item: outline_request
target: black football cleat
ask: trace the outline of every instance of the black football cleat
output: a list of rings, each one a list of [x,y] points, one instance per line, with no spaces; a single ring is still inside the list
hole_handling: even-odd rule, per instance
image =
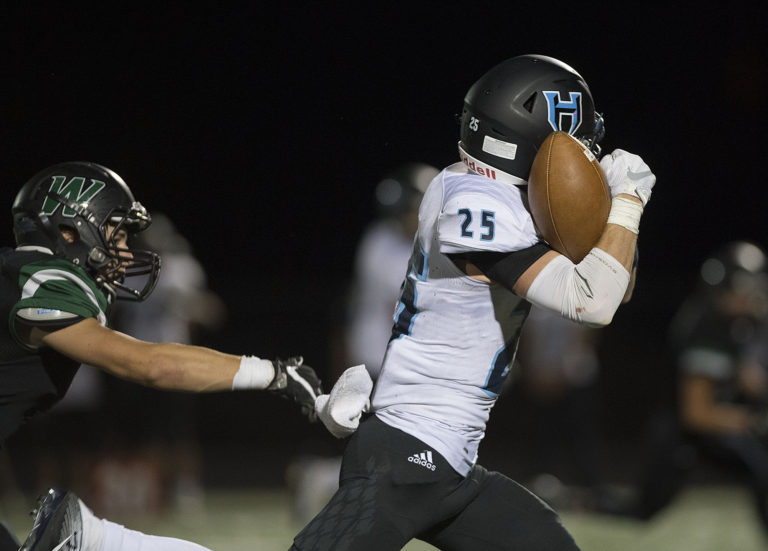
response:
[[[37,508],[30,513],[35,517],[32,529],[19,551],[80,551],[81,547],[83,527],[79,499],[73,492],[63,491],[53,488],[39,498]]]

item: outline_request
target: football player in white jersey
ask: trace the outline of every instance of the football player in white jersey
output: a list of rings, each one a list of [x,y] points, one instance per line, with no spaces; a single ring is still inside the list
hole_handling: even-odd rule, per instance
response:
[[[532,303],[580,323],[601,327],[608,324],[629,290],[640,218],[656,178],[640,157],[619,149],[600,160],[611,189],[612,205],[607,226],[596,245],[578,265],[553,250],[540,238],[526,203],[526,186],[532,161],[542,141],[555,129],[569,132],[597,153],[604,129],[587,84],[573,68],[549,56],[527,55],[505,60],[482,76],[467,92],[462,115],[459,148],[461,162],[448,167],[433,179],[421,203],[418,227],[384,362],[372,392],[370,410],[346,445],[338,489],[326,507],[294,538],[293,551],[397,550],[416,537],[444,550],[462,551],[579,549],[552,509],[533,494],[503,474],[488,471],[476,462],[489,415],[513,360],[520,331]],[[344,408],[343,400],[333,398],[352,385],[343,375],[326,401],[318,402],[320,417],[337,436],[343,436],[331,407]],[[345,410],[346,419],[356,422],[367,404],[358,399],[358,412]],[[348,433],[356,423],[347,423]]]
[[[160,389],[194,392],[264,389],[294,401],[314,419],[314,402],[322,387],[314,371],[299,357],[272,361],[252,356],[227,354],[207,348],[174,343],[144,342],[109,328],[109,307],[115,299],[142,300],[152,292],[160,271],[160,259],[156,253],[132,249],[129,240],[149,226],[152,219],[119,175],[102,165],[85,162],[67,162],[48,167],[32,177],[19,191],[12,207],[16,248],[0,248],[0,311],[7,324],[0,337],[0,446],[30,418],[46,411],[63,398],[80,364],[88,364],[120,378]],[[203,550],[201,546],[181,540],[147,535],[95,517],[74,493],[52,489],[42,497],[31,531],[20,551],[47,551],[54,549],[93,551],[129,549],[164,550]],[[141,289],[130,287],[132,276],[147,276]]]

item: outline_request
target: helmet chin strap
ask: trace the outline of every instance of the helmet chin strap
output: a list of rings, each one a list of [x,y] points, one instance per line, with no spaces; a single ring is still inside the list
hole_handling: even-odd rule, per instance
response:
[[[107,276],[108,270],[105,272],[109,263],[116,260],[99,247],[93,247],[90,252],[88,258],[88,266],[95,274],[95,280],[100,287],[105,292],[109,304],[113,303],[117,298],[117,290],[118,288],[125,292],[132,297],[139,297],[139,292],[122,284],[121,280],[115,279],[111,279]]]
[[[117,298],[115,289],[110,282],[109,284],[103,276],[99,275],[94,279],[97,284],[103,291],[106,297],[108,304],[113,304]]]

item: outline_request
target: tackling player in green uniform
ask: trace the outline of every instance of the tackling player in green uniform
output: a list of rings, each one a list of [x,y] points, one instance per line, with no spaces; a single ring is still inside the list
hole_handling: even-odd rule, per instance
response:
[[[313,421],[315,417],[314,403],[322,388],[313,369],[303,364],[301,357],[272,361],[252,356],[239,356],[197,346],[141,341],[108,328],[108,308],[115,299],[142,300],[152,292],[162,266],[158,254],[130,248],[130,237],[150,226],[151,218],[119,175],[105,167],[89,162],[69,162],[51,166],[32,177],[19,191],[13,205],[13,226],[17,247],[0,249],[0,311],[9,326],[0,336],[0,447],[28,418],[43,412],[62,399],[81,363],[91,365],[119,378],[155,388],[191,392],[206,392],[264,388],[296,402]],[[32,531],[21,549],[40,551],[54,549],[98,550],[135,548],[172,550],[203,549],[194,543],[145,535],[93,516],[74,494],[53,489],[42,499]],[[128,280],[140,274],[145,283],[140,290],[129,286]]]

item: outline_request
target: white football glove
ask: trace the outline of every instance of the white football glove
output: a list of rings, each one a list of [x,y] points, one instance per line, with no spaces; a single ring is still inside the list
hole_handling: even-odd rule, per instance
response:
[[[639,156],[617,148],[610,154],[605,156],[600,160],[600,164],[606,176],[612,198],[622,193],[638,197],[645,207],[650,198],[652,189],[656,181],[656,177],[651,171],[648,165]]]
[[[362,414],[370,409],[370,396],[373,386],[373,382],[364,365],[359,365],[346,369],[331,390],[330,394],[323,394],[317,397],[315,404],[315,412],[331,434],[338,438],[343,438],[349,436],[357,430]]]

